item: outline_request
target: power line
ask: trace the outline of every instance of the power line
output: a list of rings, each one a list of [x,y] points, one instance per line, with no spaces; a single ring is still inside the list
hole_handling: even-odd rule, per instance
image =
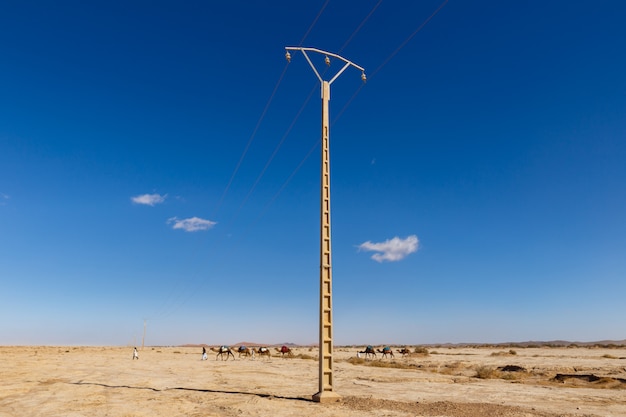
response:
[[[222,194],[214,211],[215,214],[220,208],[245,157],[267,112],[279,87],[286,72],[288,65],[286,64],[277,82],[255,127],[252,134],[249,139],[231,176]],[[326,0],[301,40],[300,45],[302,44],[316,24],[330,0]]]
[[[370,78],[377,73],[404,47],[418,32],[422,30],[427,23],[439,12],[448,1],[449,0],[445,0],[426,20],[422,22],[414,32],[406,38],[394,52],[386,58],[383,62],[369,77]],[[321,139],[318,139],[314,146],[310,149],[301,161],[292,172],[282,185],[278,191],[264,208],[258,220],[266,213],[269,208],[303,165],[305,161],[309,158],[315,149],[319,146]],[[359,93],[365,84],[361,84],[352,96],[346,103],[331,124],[335,124]],[[380,0],[361,23],[350,37],[348,41],[343,45],[341,49],[344,49],[354,36],[382,2],[382,0]]]
[[[285,74],[288,66],[286,64],[277,82],[255,127],[252,134],[249,139],[237,164],[219,200],[214,212],[216,212],[221,206],[226,195],[229,190],[232,183],[251,145],[272,101]]]
[[[216,210],[220,207],[247,153],[284,77],[287,68],[286,64],[271,94],[250,138],[218,203]],[[267,170],[273,159],[291,131],[303,110],[310,100],[317,87],[314,87],[311,91],[270,157],[239,207],[237,213],[241,210]],[[265,214],[320,143],[319,138],[274,195],[264,207],[257,217],[244,231],[238,239],[242,239]],[[445,0],[424,22],[391,53],[375,71],[370,74],[370,78],[375,75],[439,12],[449,0]],[[175,311],[182,305],[187,303],[195,293],[185,295],[184,292],[179,294],[169,307],[165,305],[160,309],[162,317],[167,317]],[[341,48],[342,51],[352,40],[383,1],[379,1],[358,26]],[[364,86],[361,85],[344,106],[335,118],[332,123],[335,124]],[[327,0],[324,4],[300,43],[302,44],[315,25],[330,0]],[[231,250],[227,257],[235,251]],[[236,215],[231,218],[231,224]],[[171,291],[171,297],[175,291]]]
[[[264,207],[257,218],[246,228],[240,238],[248,232],[265,214],[313,152],[319,146],[320,140],[319,138],[274,195]],[[267,111],[286,72],[286,65],[263,111],[238,163],[220,200],[218,206],[220,206],[234,179]],[[316,88],[314,87],[274,151],[240,206],[238,211],[242,208],[249,197],[258,184],[273,159],[292,129]],[[370,76],[370,80],[375,75],[439,12],[449,0],[445,0],[427,19],[418,26],[416,30],[399,45]],[[193,295],[193,293],[185,297],[184,292],[175,297],[179,300],[173,300],[169,308],[165,305],[160,310],[163,317],[169,316],[181,305],[186,303]],[[382,2],[378,2],[359,25],[344,44],[342,50],[349,44]],[[335,118],[332,123],[335,124],[364,86],[361,85],[344,106]],[[302,39],[301,43],[306,39],[327,5],[329,1],[327,0]],[[175,291],[173,290],[169,297],[172,297]]]
[[[305,100],[296,115],[279,142],[268,160],[266,164],[258,176],[253,185],[247,194],[244,198],[240,206],[237,211],[238,213],[245,204],[252,193],[253,192],[263,176],[284,142],[290,133],[299,117],[317,89],[318,88],[314,87]]]
[[[394,51],[384,60],[382,64],[373,71],[369,76],[370,81],[373,76],[374,76],[396,55],[416,34],[422,30],[425,26],[448,2],[448,0],[444,0],[434,12],[425,20],[419,25],[417,29],[404,40],[395,51]],[[337,122],[337,121],[348,107],[354,99],[359,93],[363,87],[361,84],[359,87],[337,115],[333,121],[333,124]]]
[[[344,44],[339,50],[338,52],[341,53],[347,46],[364,25],[374,12],[382,2],[384,0],[379,0],[378,2],[372,9],[359,25],[353,32],[352,34],[347,40]]]
[[[444,0],[436,10],[420,25],[418,27],[411,35],[405,39],[395,51],[390,54],[387,58],[375,71],[370,74],[370,78],[380,71],[409,41],[419,32],[420,32],[431,19],[438,14],[438,13],[448,2],[448,0]]]
[[[317,85],[315,85],[307,97],[288,128],[269,158],[266,164],[256,179],[253,185],[244,198],[231,220],[231,222],[241,210],[267,170],[273,159],[291,131],[302,112],[312,97],[313,93],[318,89]],[[352,40],[369,19],[382,2],[384,0],[379,0],[378,2],[370,11],[353,32],[341,48],[339,52],[341,52]],[[317,21],[328,2],[327,0],[320,11],[300,44],[302,43]],[[319,140],[313,148],[314,149],[319,144]],[[289,176],[289,180],[292,178],[294,173]],[[272,198],[272,201],[277,197],[276,196]],[[301,163],[297,169],[302,165]],[[285,187],[281,187],[281,190]]]
[[[313,152],[319,145],[321,141],[319,138],[313,146],[312,146],[304,157],[283,183],[279,189],[264,207],[259,215],[248,227],[247,231],[261,219],[269,209],[274,202],[286,187],[291,180],[304,164]],[[285,139],[292,129],[304,108],[307,105],[311,98],[313,93],[318,89],[317,85],[315,85],[309,94],[278,145],[268,162],[255,182],[253,189],[254,189],[263,175],[269,164]],[[339,52],[346,48],[355,36],[369,19],[382,2],[384,0],[379,0],[378,2],[370,11],[353,32],[344,44],[340,49]],[[244,202],[248,198],[252,190],[245,197]],[[328,0],[324,6],[325,7],[328,2]],[[358,89],[362,88],[363,84]],[[238,212],[242,207],[240,206]]]
[[[318,14],[312,23],[300,42],[299,46],[301,46],[304,41],[308,36],[311,31],[316,24],[321,15],[328,4],[330,0],[326,0],[326,1],[320,10]]]
[[[274,87],[272,92],[242,153],[220,198],[213,211],[213,216],[218,212],[238,172],[268,110],[285,75],[288,65],[286,64]],[[186,285],[187,288],[180,292],[178,290],[183,280],[178,280],[176,286],[168,295],[167,299],[157,311],[156,317],[161,318],[167,317],[182,305],[187,303],[194,294],[192,291],[186,298],[184,294],[188,292],[189,285]],[[240,206],[238,211],[244,206],[247,199],[257,185],[282,143],[286,138],[302,110],[301,109],[287,132],[275,150],[270,159]],[[328,4],[330,0],[326,0],[301,40],[300,44],[302,44],[316,24]],[[303,109],[310,98],[309,97],[302,106]]]

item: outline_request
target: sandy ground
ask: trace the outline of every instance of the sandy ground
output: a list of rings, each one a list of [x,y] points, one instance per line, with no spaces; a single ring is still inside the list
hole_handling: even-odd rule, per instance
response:
[[[336,347],[334,355],[334,391],[343,397],[339,403],[321,404],[310,401],[318,386],[317,349],[295,348],[295,358],[269,358],[216,360],[216,354],[209,351],[209,360],[201,361],[201,349],[185,347],[147,347],[140,351],[140,360],[132,360],[132,347],[0,347],[0,417],[29,416],[113,416],[130,417],[151,416],[333,416],[337,417],[392,416],[446,416],[465,417],[488,416],[526,417],[584,416],[626,416],[626,349],[583,348],[476,348],[430,348],[427,356],[416,355],[382,359],[364,360],[355,358],[358,347]],[[561,381],[553,380],[557,374],[574,375],[593,375],[601,378],[565,378]],[[523,367],[526,371],[506,372],[495,369],[507,365]]]

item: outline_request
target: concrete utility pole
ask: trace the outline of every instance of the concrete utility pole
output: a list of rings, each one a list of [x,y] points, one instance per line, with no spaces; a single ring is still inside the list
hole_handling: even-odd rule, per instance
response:
[[[142,344],[141,349],[143,352],[145,339],[146,329],[147,322],[144,318],[143,334],[142,339]]]
[[[333,391],[333,359],[332,302],[331,238],[330,195],[329,129],[329,112],[330,86],[348,67],[352,66],[363,72],[361,78],[365,83],[366,77],[363,68],[340,56],[314,48],[292,47],[286,47],[286,58],[289,63],[291,59],[290,51],[301,51],[315,73],[321,84],[322,112],[321,159],[321,219],[320,258],[320,299],[319,348],[319,391],[313,395],[313,400],[317,402],[330,402],[337,401],[342,397]],[[329,67],[331,56],[345,63],[341,70],[329,81],[324,81],[308,56],[307,51],[325,55],[325,62]]]

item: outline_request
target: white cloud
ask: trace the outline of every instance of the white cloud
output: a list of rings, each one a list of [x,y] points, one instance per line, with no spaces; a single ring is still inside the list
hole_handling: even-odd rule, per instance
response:
[[[173,217],[167,220],[168,225],[173,223],[172,229],[183,229],[184,231],[191,232],[207,230],[211,229],[217,223],[209,220],[202,219],[197,217],[193,217],[185,219],[178,219],[177,217]]]
[[[5,194],[0,192],[0,205],[6,205],[6,204],[10,197],[9,196]]]
[[[132,197],[131,198],[132,202],[136,204],[142,204],[152,206],[159,204],[164,202],[167,196],[168,195],[152,194],[144,194]]]
[[[371,251],[378,252],[370,257],[378,262],[390,261],[390,262],[402,260],[411,253],[416,252],[418,248],[419,241],[417,235],[412,235],[404,239],[400,239],[398,236],[380,243],[373,243],[369,241],[362,243],[359,247],[359,251]]]

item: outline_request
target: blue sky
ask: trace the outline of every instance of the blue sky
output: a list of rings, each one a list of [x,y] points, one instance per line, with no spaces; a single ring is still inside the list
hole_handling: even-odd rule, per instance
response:
[[[363,86],[360,71],[350,67],[332,84],[330,110],[334,336],[336,344],[403,344],[545,340],[587,341],[625,338],[626,235],[626,3],[619,1],[518,2],[480,1],[317,1],[303,2],[56,2],[8,1],[0,9],[0,344],[62,344],[113,345],[140,344],[146,323],[146,345],[195,343],[232,344],[239,341],[313,343],[318,340],[320,139],[320,85],[302,54],[292,53],[291,64],[284,59],[284,46],[312,47],[338,54],[365,68],[369,80]],[[323,75],[327,79],[342,66],[335,59]],[[323,55],[313,54],[310,58],[324,72]]]

